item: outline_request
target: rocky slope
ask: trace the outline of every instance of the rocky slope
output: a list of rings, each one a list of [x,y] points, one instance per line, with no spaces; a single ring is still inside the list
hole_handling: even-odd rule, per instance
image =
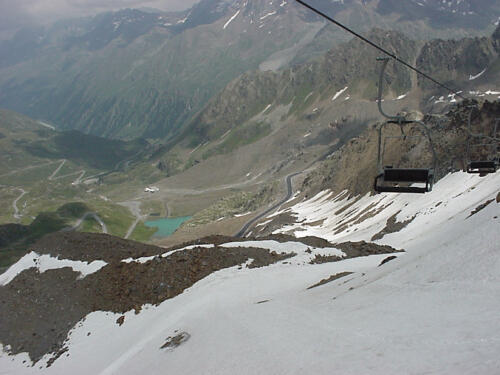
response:
[[[34,259],[26,268],[17,270],[15,266],[0,277],[0,298],[2,305],[0,315],[4,323],[0,332],[0,343],[11,348],[11,355],[27,351],[35,363],[48,353],[53,358],[47,363],[48,367],[68,349],[66,345],[69,330],[93,311],[105,311],[124,314],[133,308],[138,315],[145,304],[158,305],[168,299],[174,298],[198,281],[219,270],[235,266],[251,269],[268,266],[296,256],[291,245],[293,238],[285,236],[270,237],[291,248],[279,254],[262,248],[255,247],[255,241],[231,245],[231,238],[213,237],[202,239],[193,244],[185,244],[181,248],[168,250],[103,235],[76,233],[60,233],[47,236],[30,248],[31,253],[21,260],[18,265],[23,264],[25,258]],[[344,252],[344,258],[365,257],[369,255],[400,252],[390,247],[363,243],[348,243],[336,245]],[[302,240],[310,246],[327,251],[332,245],[320,239],[310,238]],[[335,262],[343,259],[338,255],[325,259],[311,251],[312,264]],[[96,271],[78,276],[78,267],[83,267],[84,262],[89,264],[100,263]],[[56,266],[64,259],[73,268]],[[117,319],[117,324],[123,325],[125,317]],[[43,262],[53,262],[51,267]]]
[[[322,190],[329,189],[337,194],[344,190],[348,190],[352,195],[363,194],[372,191],[374,178],[379,173],[377,165],[378,139],[378,133],[379,123],[371,127],[358,137],[351,140],[343,147],[330,156],[321,166],[306,178],[300,190],[311,196]],[[464,162],[467,134],[468,117],[471,110],[470,106],[474,107],[472,122],[472,127],[476,133],[491,134],[493,124],[500,115],[500,102],[490,103],[464,102],[444,115],[425,116],[422,121],[430,128],[432,141],[437,155],[437,163],[436,178],[439,179],[451,171],[461,170],[465,168]],[[433,159],[428,139],[424,137],[406,141],[398,138],[391,139],[386,137],[402,135],[398,126],[389,126],[384,128],[383,135],[386,146],[384,165],[407,167],[425,168],[432,167]],[[408,135],[422,135],[416,126],[406,130]]]
[[[444,82],[452,82],[455,86],[460,82],[474,77],[475,73],[479,73],[484,72],[493,66],[499,55],[500,51],[500,27],[498,27],[491,37],[475,38],[467,38],[459,40],[437,40],[426,43],[422,49],[417,60],[417,66],[427,73],[432,74],[435,78]],[[428,89],[433,89],[433,83],[419,76],[419,86]]]
[[[277,138],[290,137],[293,128],[305,130],[293,135],[295,144],[304,143],[303,136],[308,133],[310,137],[305,143],[305,147],[319,143],[331,144],[336,139],[344,139],[357,133],[356,123],[366,124],[380,118],[375,106],[380,65],[376,63],[379,52],[358,40],[354,39],[333,49],[315,60],[276,72],[255,71],[246,73],[232,81],[215,97],[207,105],[172,142],[170,146],[160,150],[155,156],[164,159],[159,162],[170,166],[169,174],[176,173],[215,155],[230,154],[250,143],[254,143],[264,138]],[[435,40],[422,44],[411,40],[399,33],[375,29],[367,36],[388,50],[394,51],[404,60],[415,63],[419,69],[461,92],[471,91],[473,97],[485,97],[484,93],[475,90],[486,83],[490,84],[488,99],[495,99],[494,84],[500,82],[497,31],[490,37],[453,40]],[[441,112],[449,103],[454,103],[459,99],[423,77],[415,75],[399,64],[390,63],[384,78],[384,92],[385,104],[392,112],[413,110]],[[176,158],[176,166],[168,162]],[[276,151],[281,150],[281,146],[276,143]]]

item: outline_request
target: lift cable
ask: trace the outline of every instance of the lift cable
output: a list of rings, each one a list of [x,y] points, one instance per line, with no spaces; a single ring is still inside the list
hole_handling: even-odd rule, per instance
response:
[[[366,38],[361,35],[348,27],[337,21],[332,18],[324,13],[301,0],[295,0],[300,4],[309,9],[318,15],[324,18],[338,26],[382,52],[402,64],[419,74],[458,97],[465,100],[466,98],[458,93],[458,92],[441,83],[427,74],[414,67],[387,50]]]

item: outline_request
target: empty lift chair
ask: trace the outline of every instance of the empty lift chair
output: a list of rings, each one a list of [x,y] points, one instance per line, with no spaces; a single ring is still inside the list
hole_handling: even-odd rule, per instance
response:
[[[425,124],[420,121],[416,121],[408,120],[401,116],[390,116],[385,113],[382,108],[383,75],[389,59],[385,58],[377,60],[384,62],[380,74],[379,84],[378,107],[381,114],[389,120],[379,128],[378,151],[378,165],[379,173],[375,179],[374,184],[374,191],[379,192],[408,193],[425,193],[431,191],[433,185],[437,159],[429,130]],[[423,138],[415,136],[408,136],[404,134],[403,126],[416,123],[421,128],[423,135],[428,141],[431,149],[433,160],[431,168],[395,168],[389,165],[384,166],[385,143],[385,139],[396,138],[407,140],[413,138]],[[389,124],[397,124],[401,127],[402,136],[396,137],[387,137],[383,140],[383,128]]]
[[[483,176],[492,173],[496,173],[499,167],[500,161],[500,142],[499,129],[500,118],[496,118],[493,128],[493,132],[491,136],[486,134],[476,134],[472,133],[472,124],[471,126],[472,110],[469,114],[468,125],[468,134],[466,148],[466,172],[472,174],[479,174]]]

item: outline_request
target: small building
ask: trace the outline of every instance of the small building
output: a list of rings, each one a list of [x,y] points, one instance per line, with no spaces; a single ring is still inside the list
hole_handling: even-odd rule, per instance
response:
[[[145,192],[154,193],[159,191],[160,189],[158,187],[152,186],[150,187],[146,187],[144,190]]]

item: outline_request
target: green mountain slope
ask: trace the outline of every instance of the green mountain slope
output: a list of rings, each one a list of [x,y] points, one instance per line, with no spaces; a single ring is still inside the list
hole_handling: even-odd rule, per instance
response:
[[[52,27],[25,30],[11,40],[0,43],[0,105],[55,124],[62,129],[75,129],[102,136],[131,139],[140,136],[154,138],[170,137],[184,127],[218,93],[232,80],[244,72],[258,68],[276,70],[319,56],[340,41],[345,41],[348,37],[345,33],[321,20],[294,2],[273,2],[258,0],[242,3],[237,1],[203,0],[188,11],[180,13],[145,13],[134,9],[100,15],[94,18],[60,22]],[[364,0],[332,1],[317,4],[340,20],[362,32],[374,27],[395,28],[416,39],[484,34],[491,29],[499,5],[489,0],[482,0],[480,8],[469,2],[454,3],[443,11],[432,2],[419,5],[414,2],[400,2]],[[452,12],[470,8],[471,15]]]

